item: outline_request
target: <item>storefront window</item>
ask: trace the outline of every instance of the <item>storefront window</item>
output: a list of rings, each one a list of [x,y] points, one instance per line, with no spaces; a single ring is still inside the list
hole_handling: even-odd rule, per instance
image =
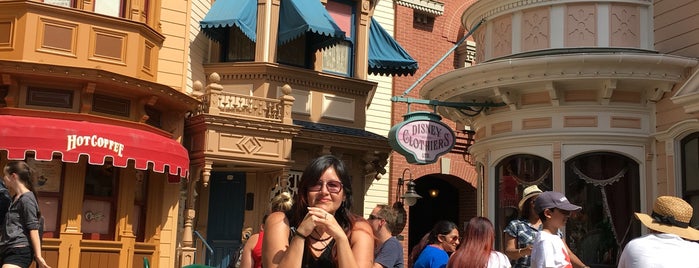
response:
[[[35,188],[40,211],[44,219],[44,232],[43,237],[48,237],[57,238],[59,234],[59,227],[61,196],[63,164],[60,159],[55,159],[51,161],[39,161],[29,158],[26,161],[33,171],[36,179]]]
[[[521,154],[511,156],[504,159],[496,166],[495,182],[496,188],[495,205],[496,219],[495,221],[497,233],[501,233],[510,221],[519,218],[518,203],[522,197],[524,188],[533,185],[537,185],[542,191],[552,190],[551,162],[543,158],[532,155]],[[503,238],[501,234],[496,237],[497,248],[502,248],[503,242]]]
[[[620,251],[627,242],[640,234],[640,225],[634,219],[633,212],[639,211],[640,202],[639,177],[639,165],[630,158],[612,153],[591,153],[576,157],[566,162],[565,169],[565,194],[573,204],[581,205],[583,209],[579,212],[572,214],[567,223],[565,232],[568,245],[585,264],[595,267],[616,267],[617,259]]]
[[[692,205],[694,212],[690,225],[696,228],[699,227],[699,133],[694,133],[681,140],[682,186],[681,192],[682,194],[682,198]]]
[[[116,207],[118,171],[119,169],[108,163],[104,165],[88,165],[86,173],[82,221],[82,231],[85,239],[106,240],[111,240],[114,236],[114,215]]]

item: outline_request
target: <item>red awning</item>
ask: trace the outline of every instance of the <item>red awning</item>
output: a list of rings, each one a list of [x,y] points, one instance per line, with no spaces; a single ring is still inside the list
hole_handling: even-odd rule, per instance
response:
[[[152,170],[164,174],[166,165],[170,175],[188,177],[189,161],[188,152],[183,146],[173,139],[147,131],[125,127],[82,121],[77,121],[8,115],[0,115],[0,150],[7,150],[9,160],[23,160],[27,151],[34,151],[36,160],[51,160],[54,153],[61,153],[63,162],[78,163],[80,155],[88,156],[88,162],[93,165],[103,165],[107,157],[112,158],[112,165],[123,168],[127,166],[129,160],[133,160],[136,169],[147,170],[152,164]]]

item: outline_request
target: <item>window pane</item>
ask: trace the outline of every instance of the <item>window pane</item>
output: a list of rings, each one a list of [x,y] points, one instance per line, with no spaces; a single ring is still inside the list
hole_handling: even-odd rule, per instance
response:
[[[349,65],[350,63],[351,45],[349,42],[343,42],[328,48],[323,51],[323,70],[325,71],[337,73],[345,75],[350,75],[350,70]]]
[[[698,158],[699,154],[698,148],[699,148],[698,142],[699,142],[698,138],[696,136],[686,141],[683,146],[683,156],[684,178],[684,191],[692,191],[699,190],[699,162]]]
[[[226,61],[253,61],[255,54],[255,43],[251,40],[237,27],[231,27],[229,38],[228,47],[228,52],[224,55],[227,55]]]
[[[114,193],[116,182],[116,168],[111,165],[107,163],[107,164],[100,166],[88,165],[85,181],[85,196],[102,197],[112,197]]]
[[[54,89],[50,88],[32,87],[28,87],[27,91],[26,102],[27,105],[38,106],[54,107],[61,108],[73,108],[73,97],[74,91],[70,90]]]
[[[354,23],[354,8],[352,3],[340,1],[327,1],[326,8],[328,12],[340,29],[345,32],[346,41],[338,44],[323,51],[323,71],[339,74],[346,76],[351,76],[352,72],[353,52],[354,46],[353,46],[355,30]]]
[[[326,4],[326,9],[335,22],[341,30],[345,32],[347,38],[352,38],[353,34],[353,9],[352,5],[337,1],[328,1]]]
[[[695,208],[699,207],[699,133],[694,133],[681,140],[682,168],[682,197]],[[694,209],[693,216],[689,224],[695,228],[699,227],[699,209]]]
[[[89,200],[85,200],[83,204],[82,227],[83,234],[90,235],[90,239],[100,239],[100,235],[105,235],[110,233],[111,214],[112,205],[110,201]]]
[[[45,0],[42,2],[49,4],[66,7],[72,7],[72,1],[70,0]]]
[[[59,197],[38,197],[39,207],[41,214],[44,218],[44,237],[57,237],[58,234],[57,229],[59,214]]]
[[[307,50],[306,43],[306,36],[304,35],[283,45],[279,46],[277,53],[277,61],[282,64],[284,64],[306,68],[308,68],[306,61]]]
[[[96,0],[94,6],[94,12],[100,14],[111,16],[118,17],[121,15],[121,0]]]
[[[571,203],[582,206],[582,210],[572,214],[567,223],[565,231],[566,242],[571,249],[585,264],[595,267],[615,266],[620,248],[631,239],[640,235],[640,225],[631,212],[640,211],[639,165],[634,161],[624,156],[612,153],[591,153],[579,156],[566,162],[565,167],[565,194]]]
[[[696,229],[699,228],[699,209],[694,209],[693,212],[693,216],[690,221],[690,226],[691,226]],[[694,208],[699,208],[699,195],[694,195],[688,198],[688,203]]]
[[[523,195],[523,190],[530,185],[537,185],[540,189],[544,191],[552,189],[551,162],[543,158],[532,155],[515,155],[506,158],[499,163],[496,167],[495,185],[498,189],[495,198],[495,206],[496,216],[495,227],[498,232],[502,232],[510,221],[527,215],[520,216],[518,204]],[[497,249],[503,246],[503,235],[496,235]],[[526,215],[526,212],[521,213]]]

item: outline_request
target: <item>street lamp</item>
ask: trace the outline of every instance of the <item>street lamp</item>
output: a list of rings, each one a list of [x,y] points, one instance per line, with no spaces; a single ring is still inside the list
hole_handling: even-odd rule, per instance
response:
[[[471,165],[474,165],[474,161],[473,157],[468,150],[472,146],[475,141],[474,137],[475,135],[475,131],[469,128],[462,131],[465,135],[466,133],[465,144],[463,144],[464,149],[462,153],[462,156],[465,162]]]
[[[407,185],[407,189],[400,197],[406,205],[411,206],[415,205],[418,199],[423,197],[416,193],[415,189],[415,185],[416,185],[413,181],[411,171],[407,168],[403,170],[402,176],[398,178],[398,188],[396,194],[397,198],[395,199],[398,200],[398,196],[403,190],[403,184]],[[409,178],[406,183],[405,174],[406,170],[408,172]]]

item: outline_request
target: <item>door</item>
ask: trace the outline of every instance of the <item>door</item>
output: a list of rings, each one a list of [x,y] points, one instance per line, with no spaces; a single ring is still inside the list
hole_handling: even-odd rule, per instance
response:
[[[210,179],[210,193],[207,240],[213,249],[214,253],[206,262],[213,267],[225,268],[228,264],[231,258],[231,254],[237,254],[236,250],[240,244],[245,203],[244,199],[246,190],[245,183],[245,173],[235,172],[212,172]]]

